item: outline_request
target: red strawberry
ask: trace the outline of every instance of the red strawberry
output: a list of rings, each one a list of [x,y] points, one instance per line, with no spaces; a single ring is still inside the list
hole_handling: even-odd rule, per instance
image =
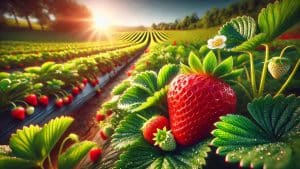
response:
[[[68,96],[65,96],[63,99],[63,103],[66,104],[66,105],[71,103],[71,102]]]
[[[14,107],[16,108],[12,109],[11,113],[12,117],[18,120],[22,120],[21,121],[25,119],[25,112],[26,112],[24,108],[25,107],[17,106],[19,107]]]
[[[59,98],[57,100],[56,98],[55,105],[60,108],[64,106],[64,102],[63,99]]]
[[[39,100],[39,104],[40,102],[42,105],[47,106],[49,104],[49,100],[47,96],[45,95],[41,95],[43,96],[40,96],[38,102]]]
[[[163,129],[165,126],[168,129],[170,129],[169,124],[169,122],[167,118],[163,116],[155,116],[151,118],[143,125],[142,130],[144,138],[146,141],[152,144],[154,144],[154,139],[153,141],[154,135],[157,131],[157,129]]]
[[[24,100],[29,104],[33,106],[37,106],[38,104],[38,100],[36,95],[34,94],[30,94],[24,97],[26,98]]]
[[[67,96],[69,99],[71,104],[72,101],[73,103],[73,98],[74,98],[72,94],[68,94]]]
[[[103,140],[107,140],[113,133],[114,132],[113,128],[109,126],[105,126],[100,132],[100,136]]]
[[[102,150],[99,148],[92,148],[89,152],[89,157],[92,162],[96,163],[100,157],[102,153]]]
[[[113,111],[112,110],[108,110],[107,109],[106,114],[108,117],[112,115],[113,113]]]
[[[88,83],[88,79],[87,78],[83,78],[82,83],[84,83],[86,85]]]
[[[213,124],[218,121],[220,116],[235,112],[237,99],[234,91],[226,81],[228,80],[232,80],[237,77],[242,73],[242,69],[232,71],[233,59],[231,56],[218,65],[216,57],[212,50],[206,55],[202,65],[199,58],[193,53],[190,54],[189,59],[194,61],[190,69],[194,71],[191,71],[187,68],[185,69],[187,74],[181,74],[174,78],[170,85],[167,95],[167,100],[169,112],[170,126],[175,139],[177,143],[185,146],[193,144],[208,136],[214,126]],[[224,64],[231,69],[220,69],[220,67],[224,67]]]
[[[172,45],[175,46],[176,46],[177,42],[175,41],[173,41]]]
[[[90,84],[94,87],[98,84],[99,84],[99,80],[96,78],[92,80],[91,80]]]
[[[131,75],[131,71],[127,71],[127,76],[130,77]]]
[[[81,92],[80,91],[79,87],[76,87],[76,86],[72,88],[72,93],[73,95],[77,95]]]
[[[99,122],[104,120],[105,119],[105,115],[101,114],[102,113],[97,113],[96,116],[96,120]]]
[[[104,133],[105,132],[101,130],[100,132],[100,136],[103,140],[107,140],[108,136]]]
[[[207,74],[193,74],[189,75],[180,75],[173,80],[170,86],[167,96],[171,128],[177,143],[184,145],[191,145],[204,138],[208,135],[213,128],[213,123],[218,122],[219,117],[226,114],[235,112],[236,104],[236,95],[231,87],[223,81]]]
[[[83,83],[80,83],[78,86],[78,87],[81,91],[87,86]]]
[[[12,66],[6,65],[4,68],[7,70],[9,70],[11,67]]]

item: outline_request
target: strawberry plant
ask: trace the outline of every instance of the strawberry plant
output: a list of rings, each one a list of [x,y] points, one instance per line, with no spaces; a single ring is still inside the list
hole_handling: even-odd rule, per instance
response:
[[[220,28],[219,35],[208,41],[208,45],[203,46],[197,51],[186,49],[185,45],[180,45],[164,47],[153,47],[145,54],[145,58],[140,60],[128,79],[113,89],[111,100],[104,103],[100,111],[113,110],[115,115],[100,122],[100,126],[110,125],[115,129],[111,139],[105,141],[106,149],[113,151],[106,157],[101,157],[100,161],[92,166],[92,168],[108,166],[118,168],[203,168],[211,146],[217,147],[217,153],[225,157],[225,162],[239,162],[241,167],[262,168],[299,168],[297,161],[299,157],[299,117],[300,99],[294,95],[283,96],[284,91],[291,82],[297,71],[300,63],[299,57],[291,58],[284,52],[292,46],[283,47],[280,56],[271,57],[269,43],[299,21],[300,3],[295,0],[286,0],[271,4],[260,12],[257,24],[254,18],[244,16],[235,18]],[[254,57],[258,52],[254,52],[255,48],[261,44],[265,45],[265,54],[261,67],[261,71],[254,71],[261,65],[260,56]],[[147,127],[147,122],[162,116],[166,117],[167,122],[163,122]],[[282,81],[280,89],[274,93],[268,90],[274,81],[278,83],[278,79]],[[239,104],[247,97],[247,106],[241,110]],[[168,59],[178,56],[173,63]],[[289,70],[293,62],[295,66],[290,73]],[[271,76],[267,76],[268,64]],[[261,75],[257,84],[257,75]],[[247,90],[248,85],[252,91]],[[228,57],[228,53],[234,55]],[[149,63],[145,64],[147,58]],[[272,75],[277,79],[272,79]],[[181,62],[179,71],[179,62]]]
[[[44,164],[48,158],[49,168],[53,168],[51,159],[50,154],[52,150],[68,127],[72,124],[73,119],[69,117],[61,117],[52,120],[46,124],[42,127],[35,125],[31,125],[20,130],[11,136],[9,143],[9,147],[5,147],[6,152],[1,152],[0,159],[0,168],[22,169],[39,168],[44,168]],[[80,142],[77,135],[71,134],[65,138],[60,147],[59,155],[58,160],[58,164],[57,168],[74,168],[80,161],[88,152],[92,148],[95,146],[95,142],[85,141]],[[71,140],[75,143],[64,152],[62,152],[62,149],[67,140]]]

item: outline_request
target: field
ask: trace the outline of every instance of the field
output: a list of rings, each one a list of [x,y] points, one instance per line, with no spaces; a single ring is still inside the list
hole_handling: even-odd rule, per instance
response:
[[[97,40],[86,38],[87,33],[56,32],[49,29],[42,31],[34,24],[34,30],[26,30],[26,23],[21,22],[22,28],[3,29],[0,36],[0,168],[19,169],[45,168],[52,169],[82,168],[86,169],[135,168],[175,169],[202,168],[210,169],[217,168],[259,168],[272,169],[299,168],[300,147],[300,57],[299,24],[300,2],[295,0],[285,0],[270,5],[258,14],[258,21],[248,16],[234,18],[223,25],[206,29],[180,30],[157,30],[150,28],[135,30],[101,32]],[[8,26],[14,26],[13,20],[8,20]]]

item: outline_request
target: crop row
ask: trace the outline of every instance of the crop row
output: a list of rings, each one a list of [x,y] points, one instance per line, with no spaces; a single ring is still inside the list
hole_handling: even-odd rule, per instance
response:
[[[0,42],[0,55],[15,54],[33,53],[40,52],[51,52],[68,50],[75,49],[84,49],[100,47],[111,45],[112,45],[112,43],[108,41],[90,42],[57,42],[43,42],[45,43],[37,42],[33,42],[13,41],[4,41]],[[118,45],[116,44],[121,43],[123,42],[115,41],[117,42],[113,42],[113,44]]]
[[[11,68],[20,68],[30,66],[39,65],[47,61],[63,62],[74,58],[82,57],[107,51],[127,47],[134,44],[126,42],[121,42],[123,43],[118,43],[105,46],[89,48],[81,49],[69,49],[61,51],[53,52],[40,52],[24,54],[7,55],[3,55],[0,59],[0,69],[4,69],[7,70]]]
[[[139,40],[144,38],[149,37],[150,41],[156,43],[162,43],[168,41],[168,35],[163,32],[157,31],[142,31],[140,32],[127,32],[120,35],[120,39],[123,40],[133,42],[139,41]]]
[[[47,105],[48,97],[52,96],[56,98],[56,106],[60,107],[71,102],[73,96],[76,96],[85,86],[89,82],[92,86],[96,86],[99,82],[96,77],[100,74],[105,74],[112,71],[115,68],[128,61],[134,54],[143,49],[144,49],[147,44],[146,42],[124,48],[86,57],[78,58],[62,63],[47,62],[40,66],[26,68],[24,72],[16,72],[8,73],[4,72],[0,73],[0,109],[6,111],[11,109],[11,115],[15,118],[21,120],[25,119],[25,115],[19,116],[13,114],[14,110],[21,107],[30,107],[38,105]],[[65,91],[72,91],[72,94]]]

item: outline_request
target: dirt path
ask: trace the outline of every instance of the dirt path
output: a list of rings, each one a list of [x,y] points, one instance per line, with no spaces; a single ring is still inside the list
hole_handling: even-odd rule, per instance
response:
[[[139,59],[142,54],[136,58],[129,64],[120,71],[116,77],[112,79],[102,88],[102,92],[100,95],[96,95],[89,100],[81,107],[75,111],[68,115],[72,116],[75,120],[67,131],[63,138],[67,136],[70,133],[75,133],[79,136],[80,140],[94,140],[95,136],[97,136],[100,129],[98,125],[98,123],[95,118],[96,113],[101,107],[102,103],[110,99],[110,94],[113,88],[117,85],[123,80],[127,78],[127,74],[126,73],[135,62]],[[59,148],[59,146],[62,140],[60,140],[60,141],[51,153],[53,164],[54,164],[58,163],[56,161]],[[49,166],[45,166],[46,169]],[[68,147],[71,143],[67,145]]]

